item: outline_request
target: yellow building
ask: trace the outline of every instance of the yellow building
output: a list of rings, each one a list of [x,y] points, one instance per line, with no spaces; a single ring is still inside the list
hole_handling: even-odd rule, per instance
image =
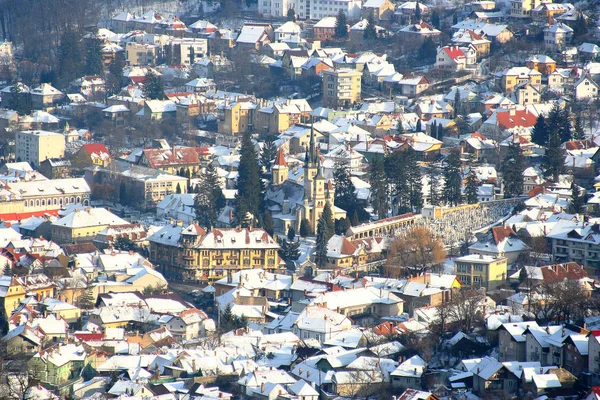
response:
[[[152,44],[131,42],[127,42],[125,50],[126,59],[129,65],[135,66],[140,65],[155,65],[159,55],[159,46]]]
[[[37,301],[41,301],[46,298],[51,297],[55,297],[55,285],[45,274],[35,274],[22,277],[0,276],[0,302],[4,317],[10,317],[12,313],[19,305],[19,303],[29,295],[35,296]]]
[[[510,17],[517,18],[530,18],[532,15],[532,9],[539,7],[543,0],[510,0]],[[552,3],[552,0],[549,0],[548,3]]]
[[[233,102],[225,101],[225,103],[217,108],[218,124],[218,132],[222,134],[231,135],[236,135],[251,131],[254,129],[254,115],[258,105],[254,102],[247,99]]]
[[[542,73],[526,67],[514,67],[501,72],[499,85],[503,92],[512,93],[517,85],[528,83],[541,90],[541,85]]]
[[[507,276],[507,258],[503,257],[496,257],[480,255],[469,255],[455,259],[455,271],[459,279],[464,285],[476,288],[483,287],[488,291],[495,290],[506,282]]]
[[[278,254],[279,244],[263,229],[242,228],[228,229],[213,229],[208,232],[198,225],[192,224],[186,227],[180,222],[165,226],[150,237],[150,261],[167,276],[174,276],[182,280],[210,282],[221,278],[229,273],[233,273],[245,269],[261,268],[271,272],[279,271],[281,261]]]
[[[356,70],[348,69],[339,69],[337,70],[327,70],[323,71],[323,105],[326,107],[338,108],[339,107],[349,107],[361,100],[361,80],[362,74]]]
[[[54,241],[58,243],[74,243],[89,242],[93,241],[97,234],[109,226],[122,225],[127,225],[130,223],[122,219],[103,208],[87,208],[83,210],[76,209],[71,213],[55,221],[51,227],[51,234]]]
[[[32,167],[37,168],[43,160],[53,158],[63,158],[65,154],[65,136],[59,133],[46,131],[22,131],[15,134],[15,154],[18,161],[29,162]]]

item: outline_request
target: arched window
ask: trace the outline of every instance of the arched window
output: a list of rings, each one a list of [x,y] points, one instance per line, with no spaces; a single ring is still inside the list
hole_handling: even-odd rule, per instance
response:
[[[38,207],[40,206],[40,201],[38,198],[35,202],[35,206]]]

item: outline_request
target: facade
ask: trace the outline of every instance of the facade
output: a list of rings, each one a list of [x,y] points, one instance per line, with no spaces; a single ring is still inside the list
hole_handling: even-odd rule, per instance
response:
[[[551,26],[551,27],[544,29],[544,44],[547,49],[557,51],[563,50],[567,44],[571,42],[574,32],[572,28],[567,25],[562,23],[558,23]]]
[[[140,65],[155,65],[158,61],[160,48],[157,45],[144,43],[128,42],[125,47],[125,53],[128,64],[133,66]]]
[[[533,9],[539,7],[543,0],[510,0],[510,17],[515,18],[531,18],[532,16]]]
[[[361,80],[362,74],[356,70],[346,69],[339,69],[337,70],[327,70],[323,71],[323,102],[324,106],[336,108],[341,107],[349,107],[361,100]]]
[[[83,210],[77,209],[73,212],[55,221],[51,227],[51,234],[54,241],[58,243],[73,243],[92,242],[99,232],[112,225],[126,225],[128,222],[118,217],[109,211],[103,208],[87,208]]]
[[[481,255],[469,255],[455,259],[455,267],[456,273],[459,279],[463,284],[476,288],[482,287],[489,291],[493,291],[505,283],[507,276],[507,258],[502,257],[498,258]]]
[[[261,268],[271,272],[276,271],[280,268],[280,259],[278,254],[279,244],[267,233],[261,229],[244,228],[226,229],[214,229],[208,232],[199,226],[194,224],[185,227],[181,224],[176,223],[164,227],[149,237],[150,247],[150,259],[157,269],[161,268],[167,276],[173,276],[186,281],[196,281],[211,282],[244,269]]]
[[[28,162],[32,167],[37,168],[44,160],[52,158],[64,158],[65,150],[65,138],[63,134],[47,131],[23,131],[15,133],[16,156],[17,160],[24,162]]]
[[[515,87],[520,84],[529,83],[538,89],[541,89],[541,85],[542,73],[541,73],[534,69],[530,69],[526,67],[513,67],[502,72],[499,77],[499,83],[500,89],[504,92],[510,93],[514,91]]]

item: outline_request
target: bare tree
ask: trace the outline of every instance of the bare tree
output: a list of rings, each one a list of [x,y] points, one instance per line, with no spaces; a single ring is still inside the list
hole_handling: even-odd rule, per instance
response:
[[[409,229],[401,235],[391,244],[386,268],[389,275],[394,276],[406,275],[410,271],[418,274],[423,272],[428,268],[434,269],[443,263],[447,254],[442,242],[434,234],[428,227],[422,226],[416,226]]]
[[[473,289],[464,289],[456,292],[448,306],[447,319],[459,327],[461,331],[467,333],[471,332],[478,322],[483,321],[484,307],[485,296],[480,291]]]

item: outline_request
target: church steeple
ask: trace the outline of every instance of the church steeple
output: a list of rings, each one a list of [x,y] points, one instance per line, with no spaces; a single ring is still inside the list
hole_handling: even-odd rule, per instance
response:
[[[309,153],[310,157],[309,162],[314,165],[316,161],[316,156],[314,136],[314,121],[311,116],[311,129],[310,134],[309,149]]]

